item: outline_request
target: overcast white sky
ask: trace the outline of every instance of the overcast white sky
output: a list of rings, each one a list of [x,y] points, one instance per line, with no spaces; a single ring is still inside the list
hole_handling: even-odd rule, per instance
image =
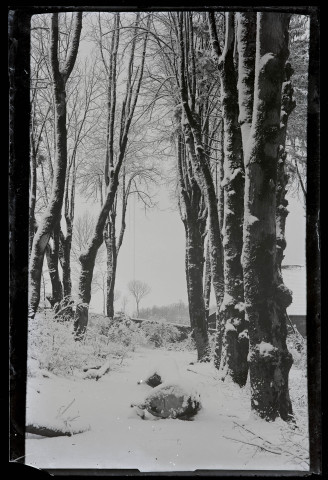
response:
[[[146,216],[140,204],[136,203],[134,216],[134,209],[132,201],[127,214],[127,227],[123,245],[119,254],[116,289],[121,292],[121,296],[128,295],[127,284],[133,277],[135,271],[135,278],[148,283],[151,287],[151,292],[141,303],[141,307],[170,304],[181,300],[187,303],[184,257],[185,234],[183,225],[178,211],[172,211],[172,205],[167,188],[163,187],[158,191],[159,207],[147,211]],[[305,265],[305,211],[299,200],[289,197],[289,208],[290,212],[287,218],[286,229],[287,246],[284,263],[290,265]],[[93,295],[90,307],[93,311],[102,312],[102,295],[100,291]],[[76,217],[88,209],[93,212],[98,211],[96,206],[79,202],[76,211]],[[130,296],[127,310],[131,313],[134,308],[134,304]],[[117,308],[121,303],[121,298],[117,302]]]

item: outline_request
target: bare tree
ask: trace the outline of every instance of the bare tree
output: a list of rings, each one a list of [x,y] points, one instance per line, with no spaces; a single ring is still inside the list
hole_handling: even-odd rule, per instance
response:
[[[216,365],[219,369],[221,356],[222,342],[223,326],[219,316],[219,312],[223,297],[223,255],[219,217],[216,193],[210,166],[208,159],[203,137],[199,112],[196,110],[195,86],[189,82],[187,73],[189,61],[192,69],[195,64],[195,55],[193,41],[193,33],[192,14],[190,13],[182,12],[178,14],[178,23],[177,27],[179,43],[179,78],[180,96],[183,109],[183,117],[182,124],[186,143],[188,147],[193,168],[197,182],[201,189],[205,199],[208,215],[208,232],[211,266],[212,282],[214,289],[217,307],[217,331],[216,354]],[[210,115],[211,109],[206,114]]]
[[[148,284],[145,283],[139,280],[133,280],[128,283],[128,289],[130,293],[134,298],[136,303],[137,315],[138,318],[139,316],[139,306],[142,299],[150,293],[151,289]]]
[[[120,37],[120,15],[116,13],[112,33],[110,67],[108,71],[110,90],[107,97],[111,103],[107,113],[109,118],[107,144],[104,172],[106,193],[102,207],[97,220],[93,236],[85,252],[80,255],[81,271],[79,281],[79,302],[76,309],[75,324],[75,330],[78,338],[84,333],[88,320],[88,308],[91,298],[91,286],[96,255],[99,248],[103,242],[103,235],[104,229],[115,201],[121,169],[125,158],[131,124],[137,103],[143,76],[148,35],[146,30],[141,46],[141,59],[137,67],[135,61],[135,50],[132,43],[130,54],[126,91],[121,110],[118,148],[116,154],[116,163],[112,148],[113,132],[116,115],[116,101],[114,101],[117,81],[116,69],[117,55]],[[139,24],[139,13],[135,23]]]
[[[29,268],[29,302],[30,316],[33,318],[39,305],[42,268],[45,251],[47,245],[51,234],[56,226],[60,221],[61,210],[62,208],[65,184],[67,161],[67,141],[66,118],[66,83],[73,69],[77,55],[82,27],[82,12],[79,12],[74,15],[74,26],[73,30],[72,41],[68,55],[63,67],[60,67],[60,63],[58,53],[59,30],[58,25],[58,13],[52,13],[50,41],[50,55],[55,103],[55,114],[56,150],[55,167],[52,191],[48,206],[34,237],[31,252]]]

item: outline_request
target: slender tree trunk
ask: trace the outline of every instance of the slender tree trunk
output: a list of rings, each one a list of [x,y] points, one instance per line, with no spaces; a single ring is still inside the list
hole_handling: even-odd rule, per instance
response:
[[[284,420],[292,418],[292,407],[289,395],[288,382],[289,371],[292,364],[292,357],[286,346],[287,327],[286,322],[286,308],[291,302],[291,293],[284,285],[278,275],[277,262],[276,209],[277,172],[279,156],[281,95],[285,63],[288,56],[288,30],[290,15],[277,13],[257,13],[257,33],[254,102],[252,125],[245,158],[245,207],[244,230],[243,263],[246,316],[249,326],[250,353],[249,358],[251,393],[251,409],[262,418],[273,420],[279,416]]]
[[[49,274],[51,282],[52,290],[52,296],[46,296],[52,308],[56,311],[58,310],[58,303],[63,299],[62,290],[62,286],[59,275],[58,268],[58,264],[55,259],[50,247],[48,243],[46,250],[46,256]]]
[[[35,149],[31,145],[30,164],[30,187],[29,198],[30,202],[29,209],[29,255],[31,252],[35,230],[36,223],[35,218],[36,192],[37,179],[36,158],[33,150]]]
[[[217,334],[215,354],[215,363],[218,368],[220,364],[222,345],[222,323],[218,312],[222,303],[223,293],[223,255],[216,194],[213,179],[202,142],[202,136],[200,125],[199,117],[193,109],[193,100],[189,103],[185,69],[186,69],[185,49],[184,40],[184,13],[179,14],[178,34],[180,49],[180,62],[179,66],[180,74],[180,94],[182,102],[185,121],[183,119],[183,129],[186,143],[189,151],[193,169],[196,180],[204,196],[208,214],[208,224],[209,228],[208,233],[211,263],[211,269],[212,281],[217,307]]]
[[[106,305],[107,315],[110,319],[114,317],[114,293],[116,277],[117,261],[116,243],[115,226],[115,219],[116,215],[111,215],[110,221],[108,222],[107,229],[104,233],[104,239],[106,247],[107,255],[107,286]]]
[[[178,135],[178,170],[180,190],[180,213],[185,229],[186,240],[185,263],[189,312],[192,335],[196,345],[198,357],[198,361],[205,362],[210,360],[210,348],[208,334],[208,328],[203,291],[204,249],[204,240],[206,224],[206,209],[205,209],[201,191],[193,175],[191,165],[187,160],[185,148],[182,135]]]
[[[219,63],[221,78],[221,91],[222,113],[224,125],[224,178],[220,185],[224,187],[224,209],[223,232],[224,266],[224,296],[220,311],[221,317],[224,327],[222,354],[220,369],[222,380],[228,377],[241,386],[246,384],[248,369],[247,359],[248,349],[248,339],[244,314],[243,275],[241,263],[243,232],[243,213],[244,183],[243,158],[241,134],[238,119],[239,113],[237,91],[237,76],[234,63],[234,41],[235,37],[234,24],[234,13],[226,13],[226,30],[225,47]]]
[[[222,238],[223,227],[224,213],[224,188],[222,185],[224,177],[224,123],[222,118],[221,122],[222,126],[220,130],[220,149],[217,167],[217,186],[216,184],[217,194],[218,213],[219,219],[219,226],[221,234],[221,240]]]
[[[59,230],[61,226],[57,225],[54,230],[52,237],[53,241],[53,246],[52,248],[48,242],[46,249],[46,256],[48,267],[52,288],[52,293],[51,297],[47,297],[52,307],[57,311],[58,309],[58,304],[62,301],[63,297],[63,292],[62,285],[60,279],[58,267],[59,255]]]
[[[184,124],[184,129],[185,139],[192,161],[193,171],[195,172],[195,176],[204,196],[208,214],[208,233],[212,281],[217,307],[217,312],[219,312],[223,296],[223,255],[220,230],[216,195],[212,177],[205,158],[202,157],[202,147],[200,143],[197,143],[198,154],[201,158],[197,157],[193,134],[188,124]],[[221,357],[222,343],[222,333],[223,335],[222,323],[219,314],[217,314],[217,334],[215,354],[215,365],[219,367]]]
[[[69,299],[72,293],[71,270],[70,258],[71,248],[71,243],[72,239],[71,235],[68,237],[66,237],[62,244],[62,251],[60,259],[62,269],[63,297]]]
[[[82,25],[82,12],[75,13],[75,22],[73,32],[72,42],[68,57],[63,69],[59,69],[58,46],[58,13],[52,14],[51,32],[50,41],[50,56],[53,81],[55,108],[55,138],[56,146],[55,169],[53,177],[52,191],[47,208],[34,237],[31,252],[29,268],[29,316],[34,317],[40,301],[40,292],[42,268],[46,246],[47,246],[50,236],[55,227],[60,221],[61,212],[63,201],[67,162],[67,142],[66,119],[66,83],[74,66],[78,50]]]
[[[198,357],[198,361],[203,362],[210,361],[210,349],[203,291],[203,278],[204,254],[203,240],[199,231],[197,223],[195,224],[189,220],[186,224],[186,257],[187,273],[186,271],[188,298],[189,312],[193,338],[194,338],[197,350]]]
[[[79,260],[81,265],[81,269],[79,279],[79,306],[76,310],[74,326],[77,338],[79,338],[84,334],[88,321],[88,310],[91,297],[91,288],[95,262],[98,251],[103,241],[103,235],[104,227],[111,209],[113,205],[118,184],[118,175],[119,171],[117,168],[112,174],[107,192],[107,196],[100,212],[95,228],[93,236],[85,252],[80,255]]]
[[[71,267],[71,256],[72,234],[72,223],[70,219],[66,216],[66,226],[67,232],[65,237],[63,233],[60,229],[60,231],[59,257],[62,270],[63,301],[62,303],[65,308],[64,312],[67,319],[73,317],[73,310],[72,305],[73,301],[71,297],[72,295]]]
[[[211,283],[211,271],[210,260],[209,241],[207,241],[205,252],[205,262],[204,283],[204,301],[205,307],[206,321],[208,325],[209,311],[210,305]]]

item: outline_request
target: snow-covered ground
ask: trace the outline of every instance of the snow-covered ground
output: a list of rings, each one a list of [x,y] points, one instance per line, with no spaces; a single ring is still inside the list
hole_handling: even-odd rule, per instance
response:
[[[50,438],[27,434],[26,445],[26,464],[40,468],[77,468],[138,469],[142,471],[192,471],[196,469],[287,470],[308,470],[307,442],[303,431],[291,428],[281,421],[270,423],[254,418],[250,414],[249,390],[247,386],[243,389],[218,380],[216,369],[210,364],[189,364],[196,359],[194,353],[140,348],[123,361],[121,365],[113,362],[111,371],[98,380],[56,376],[44,377],[41,372],[36,377],[28,378],[27,399],[27,422],[54,425],[65,418],[67,427],[72,429],[89,428],[85,433]],[[141,419],[131,404],[140,403],[153,388],[137,382],[156,370],[167,381],[180,381],[189,384],[201,394],[202,408],[192,421],[173,419]],[[292,368],[291,377],[298,375],[298,371]]]

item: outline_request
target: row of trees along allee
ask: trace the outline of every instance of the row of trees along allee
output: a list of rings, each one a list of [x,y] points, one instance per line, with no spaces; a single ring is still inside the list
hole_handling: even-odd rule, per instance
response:
[[[166,124],[171,123],[171,139],[175,144],[180,212],[186,231],[186,274],[190,319],[200,361],[210,360],[207,320],[210,281],[214,289],[217,312],[217,329],[215,363],[223,378],[229,377],[241,386],[245,384],[249,369],[252,393],[252,408],[265,418],[290,418],[292,411],[288,390],[288,375],[292,360],[286,346],[286,307],[291,303],[291,294],[282,282],[281,267],[285,245],[284,231],[287,213],[286,188],[286,153],[287,121],[295,105],[290,80],[292,69],[287,61],[290,14],[273,13],[169,13],[137,15],[110,14],[94,16],[89,26],[90,38],[96,43],[99,59],[95,84],[99,85],[101,105],[89,93],[90,102],[84,101],[86,113],[94,100],[94,110],[102,113],[97,120],[97,127],[88,138],[87,128],[82,126],[80,135],[88,140],[80,147],[79,127],[74,128],[77,140],[68,164],[67,139],[71,137],[66,125],[66,83],[72,71],[77,54],[82,22],[81,14],[74,14],[75,21],[65,42],[58,30],[58,15],[52,15],[49,40],[50,56],[39,63],[49,66],[54,100],[37,107],[38,92],[31,101],[38,120],[31,126],[31,214],[30,307],[33,315],[38,305],[43,257],[49,244],[49,268],[57,276],[52,285],[58,284],[58,256],[62,266],[69,263],[71,239],[73,234],[74,206],[78,151],[87,152],[95,161],[81,162],[81,184],[84,189],[93,188],[102,204],[87,249],[80,255],[79,300],[76,306],[75,323],[76,335],[83,335],[87,324],[94,267],[99,247],[105,242],[107,257],[107,315],[112,316],[117,257],[124,236],[127,201],[131,192],[142,196],[140,180],[154,180],[154,169],[129,164],[129,151],[136,152],[138,122],[151,118],[156,105],[164,105]],[[38,191],[42,187],[46,211],[35,232],[35,211]],[[50,201],[45,178],[39,183],[36,175],[38,160],[41,167],[53,172]],[[63,202],[66,225],[66,235],[61,231],[60,218]],[[117,208],[120,203],[120,234],[116,235]],[[43,158],[51,157],[51,149],[56,153],[53,162],[40,159],[40,150],[45,152]],[[53,288],[53,301],[62,296]],[[77,90],[72,89],[72,99],[77,98]],[[70,296],[70,288],[66,286],[64,294]]]

